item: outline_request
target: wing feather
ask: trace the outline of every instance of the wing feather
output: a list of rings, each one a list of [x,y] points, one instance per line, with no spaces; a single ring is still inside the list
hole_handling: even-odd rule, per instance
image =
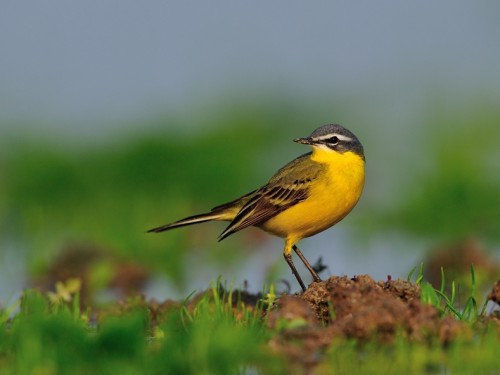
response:
[[[265,186],[243,207],[223,233],[219,236],[219,241],[234,233],[249,226],[258,225],[266,221],[289,207],[294,205],[306,199],[308,189],[291,189],[281,188],[279,192],[275,192],[270,196]]]
[[[249,226],[258,226],[283,211],[303,201],[309,197],[310,187],[313,182],[324,169],[325,166],[310,159],[310,152],[297,158],[282,168],[270,179],[268,183],[248,196],[248,200],[243,204],[241,208],[229,225],[219,236],[219,241],[236,232]]]

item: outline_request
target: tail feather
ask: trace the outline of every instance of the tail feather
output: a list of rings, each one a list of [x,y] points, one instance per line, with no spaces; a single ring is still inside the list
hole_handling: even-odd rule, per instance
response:
[[[147,231],[148,233],[152,232],[157,233],[165,231],[176,228],[190,225],[219,219],[221,216],[220,212],[217,213],[211,212],[209,213],[201,214],[188,217],[178,221],[151,229]]]
[[[214,220],[223,221],[229,221],[233,220],[237,213],[254,192],[251,192],[237,199],[213,208],[210,212],[191,216],[175,222],[157,227],[149,230],[146,232],[153,232],[157,233],[180,227]]]

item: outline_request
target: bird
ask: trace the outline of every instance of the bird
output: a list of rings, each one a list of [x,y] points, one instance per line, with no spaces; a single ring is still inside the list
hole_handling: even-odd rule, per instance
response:
[[[302,290],[307,290],[293,262],[292,249],[310,273],[314,283],[322,280],[296,245],[300,240],[312,236],[329,228],[344,218],[356,205],[363,191],[365,179],[365,156],[362,144],[352,132],[338,124],[327,124],[316,129],[307,137],[293,139],[294,142],[313,147],[311,151],[296,158],[277,171],[263,186],[227,203],[215,207],[206,213],[190,216],[172,223],[160,226],[146,231],[157,233],[185,226],[211,221],[230,221],[228,225],[218,238],[219,241],[249,226],[258,227],[269,233],[283,238],[285,242],[283,252],[284,257]]]

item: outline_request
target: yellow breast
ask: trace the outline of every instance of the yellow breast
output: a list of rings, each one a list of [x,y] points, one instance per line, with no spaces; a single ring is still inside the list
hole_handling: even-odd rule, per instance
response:
[[[311,157],[313,161],[327,165],[323,173],[311,183],[308,198],[280,213],[263,224],[262,229],[284,238],[292,239],[296,242],[303,238],[311,236],[324,230],[337,223],[349,213],[359,200],[364,186],[364,160],[357,154],[350,152],[341,153],[315,148]]]

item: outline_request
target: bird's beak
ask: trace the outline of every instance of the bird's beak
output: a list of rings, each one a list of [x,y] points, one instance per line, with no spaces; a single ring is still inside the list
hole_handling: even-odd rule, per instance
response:
[[[304,138],[298,138],[293,140],[294,142],[302,144],[310,145],[314,144],[314,142],[312,138],[308,137]]]

